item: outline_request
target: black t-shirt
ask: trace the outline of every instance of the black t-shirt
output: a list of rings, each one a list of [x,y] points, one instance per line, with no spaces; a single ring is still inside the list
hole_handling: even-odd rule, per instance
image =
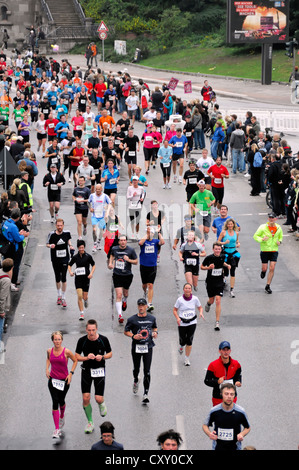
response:
[[[225,255],[216,256],[213,254],[206,256],[202,263],[203,266],[209,266],[210,264],[214,264],[214,269],[210,270],[207,271],[207,276],[206,281],[215,284],[221,284],[223,281],[223,265],[225,261],[224,256]]]
[[[68,264],[69,260],[69,247],[68,243],[71,238],[71,234],[67,229],[60,234],[57,234],[56,231],[50,232],[48,236],[47,244],[54,244],[56,248],[50,249],[52,263]]]
[[[117,123],[118,124],[121,126],[125,126],[121,128],[124,133],[125,131],[125,135],[126,134],[130,125],[130,119],[123,120],[125,119],[122,119],[122,118],[118,120]]]
[[[126,255],[131,259],[137,259],[137,255],[134,249],[128,246],[126,248],[122,249],[118,246],[114,246],[111,250],[111,254],[115,259],[115,266],[113,272],[118,275],[130,275],[132,270],[132,264],[124,260],[124,256]]]
[[[142,340],[138,340],[132,339],[132,343],[133,343],[132,347],[136,350],[135,345],[138,344],[142,345],[146,345],[151,349],[155,344],[152,337],[152,330],[157,328],[156,318],[152,315],[147,313],[145,317],[142,317],[136,314],[128,318],[125,328],[125,331],[132,331],[133,335],[138,334],[142,334],[143,338]]]
[[[102,335],[98,334],[98,338],[94,341],[88,339],[87,335],[83,336],[78,340],[75,352],[80,355],[86,357],[90,354],[99,355],[103,356],[104,355],[111,352],[111,347],[108,338]],[[83,362],[81,366],[82,369],[97,369],[101,367],[105,367],[105,360],[99,361],[89,359],[89,360]]]
[[[135,135],[132,137],[127,136],[124,140],[124,145],[125,143],[129,150],[127,151],[132,151],[136,152],[136,146],[139,142],[139,140],[138,136]]]
[[[73,192],[73,196],[77,198],[81,198],[85,200],[88,200],[91,192],[89,188],[88,187],[84,187],[82,188],[78,186],[76,187],[75,187]],[[84,210],[88,209],[88,205],[87,202],[81,202],[75,201],[75,207],[79,208],[80,210]]]
[[[92,256],[84,251],[84,254],[81,256],[79,253],[75,254],[69,262],[69,266],[71,266],[76,263],[76,267],[75,274],[77,276],[88,276],[90,273],[90,266],[94,266],[95,262]]]
[[[201,170],[195,169],[194,171],[188,170],[185,172],[183,177],[186,181],[186,191],[189,192],[194,192],[198,190],[197,182],[205,179],[205,177]]]

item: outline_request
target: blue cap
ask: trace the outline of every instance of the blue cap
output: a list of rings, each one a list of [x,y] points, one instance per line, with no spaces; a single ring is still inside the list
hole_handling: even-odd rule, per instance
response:
[[[226,341],[222,341],[219,346],[219,350],[226,348],[231,349],[230,343]]]

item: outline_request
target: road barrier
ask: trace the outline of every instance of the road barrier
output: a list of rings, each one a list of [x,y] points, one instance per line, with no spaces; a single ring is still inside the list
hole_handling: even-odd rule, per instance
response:
[[[286,134],[298,134],[299,130],[299,112],[293,111],[262,111],[259,109],[251,109],[250,106],[248,108],[257,119],[263,132],[266,128],[270,128],[274,133],[277,132],[277,133],[282,132]],[[232,115],[233,114],[237,115],[237,121],[241,120],[243,124],[246,119],[246,110],[230,109],[222,112],[223,117]]]

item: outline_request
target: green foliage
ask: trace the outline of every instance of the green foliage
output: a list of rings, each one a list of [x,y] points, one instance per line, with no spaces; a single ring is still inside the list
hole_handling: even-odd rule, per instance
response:
[[[178,7],[172,6],[171,8],[166,10],[162,12],[159,16],[160,21],[156,31],[156,36],[158,40],[165,48],[170,47],[182,37],[186,33],[192,18],[191,12],[182,13]]]

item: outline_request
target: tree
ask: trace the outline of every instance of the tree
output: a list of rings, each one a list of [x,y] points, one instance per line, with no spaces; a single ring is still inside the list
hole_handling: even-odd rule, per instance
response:
[[[159,22],[156,33],[156,36],[161,46],[170,47],[182,37],[186,32],[188,28],[192,18],[192,16],[189,12],[183,13],[181,11],[178,7],[172,6],[171,8],[163,11],[159,16]]]

